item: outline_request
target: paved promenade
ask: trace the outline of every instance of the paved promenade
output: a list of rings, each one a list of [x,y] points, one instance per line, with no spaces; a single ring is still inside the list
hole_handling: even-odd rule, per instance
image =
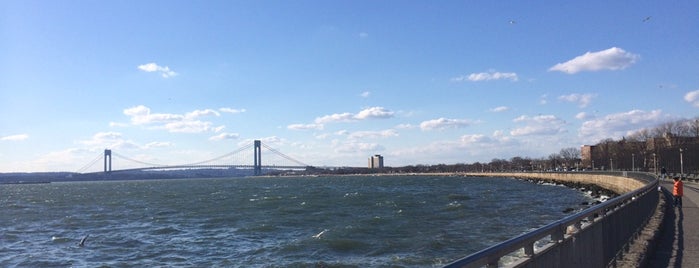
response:
[[[684,189],[683,206],[681,209],[677,208],[667,210],[660,241],[659,240],[655,251],[648,261],[648,267],[699,267],[699,205],[699,184],[684,181]],[[665,195],[671,198],[672,184],[672,180],[670,179],[660,183],[671,193],[666,192]]]

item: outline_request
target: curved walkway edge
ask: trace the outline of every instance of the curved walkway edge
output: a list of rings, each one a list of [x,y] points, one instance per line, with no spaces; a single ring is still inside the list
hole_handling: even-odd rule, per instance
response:
[[[671,192],[672,188],[672,180],[665,180],[660,182],[664,189],[664,194],[666,202],[666,207],[664,220],[660,233],[660,238],[656,241],[655,250],[650,254],[646,267],[699,267],[699,205],[699,184],[692,182],[684,181],[684,187],[683,208],[673,208]]]

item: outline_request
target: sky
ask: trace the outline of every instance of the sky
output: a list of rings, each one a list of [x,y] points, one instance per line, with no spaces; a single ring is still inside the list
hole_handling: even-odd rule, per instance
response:
[[[78,171],[108,149],[143,162],[175,165],[207,160],[259,141],[297,160],[315,166],[366,166],[369,156],[382,154],[386,166],[474,163],[521,156],[534,158],[547,157],[563,149],[596,143],[606,138],[619,139],[639,129],[698,116],[699,104],[699,6],[695,1],[341,1],[67,1],[0,0],[0,172]]]

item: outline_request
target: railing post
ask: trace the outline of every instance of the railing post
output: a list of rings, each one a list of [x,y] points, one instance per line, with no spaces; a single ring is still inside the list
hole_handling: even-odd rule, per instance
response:
[[[564,232],[563,227],[556,228],[551,235],[551,240],[556,243],[560,243],[564,238]]]
[[[534,242],[527,244],[524,248],[524,252],[526,256],[530,257],[534,255]]]

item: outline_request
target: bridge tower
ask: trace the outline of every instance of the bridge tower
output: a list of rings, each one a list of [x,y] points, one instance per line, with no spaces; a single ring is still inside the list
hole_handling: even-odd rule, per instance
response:
[[[112,153],[110,149],[105,149],[104,154],[104,173],[111,173],[112,169]]]
[[[261,157],[261,141],[259,140],[255,140],[254,143],[254,175],[256,176],[261,175],[261,168],[262,164]]]

